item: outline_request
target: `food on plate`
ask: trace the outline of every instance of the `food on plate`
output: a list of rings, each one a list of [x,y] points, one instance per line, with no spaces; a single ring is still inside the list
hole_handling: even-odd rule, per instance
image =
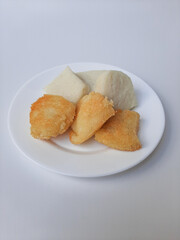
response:
[[[117,110],[116,114],[105,123],[102,128],[95,133],[95,140],[103,144],[108,146],[108,147],[124,151],[133,151],[137,150],[141,148],[141,144],[137,136],[139,127],[139,122],[140,116],[137,112],[128,110]]]
[[[49,84],[45,88],[46,94],[42,97],[32,104],[30,113],[31,133],[34,138],[43,139],[49,139],[64,133],[71,125],[71,129],[69,133],[69,138],[72,144],[80,144],[91,138],[95,133],[95,140],[112,148],[124,151],[134,151],[141,148],[141,144],[138,138],[139,120],[140,117],[138,113],[130,110],[137,105],[137,102],[132,81],[125,73],[113,70],[94,70],[75,73],[67,66],[64,71]]]
[[[31,105],[30,119],[31,129],[31,134],[34,138],[43,139],[49,139],[63,133],[69,128],[73,121],[75,114],[75,105],[64,98],[60,96],[53,95],[49,95],[45,94],[45,95],[41,97],[35,102]]]
[[[81,98],[89,92],[88,85],[83,82],[69,67],[66,67],[64,71],[57,77],[48,85],[44,89],[47,94],[54,95],[62,96],[63,97],[69,101],[73,103],[77,103],[80,99]]]
[[[130,78],[125,74],[120,71],[108,70],[98,70],[94,71],[91,71],[76,73],[85,83],[89,85],[89,88],[93,91],[98,92],[107,97],[113,100],[115,110],[116,109],[131,109],[137,105],[137,102],[132,82]]]
[[[76,110],[76,115],[73,124],[71,125],[71,129],[72,129],[69,134],[70,140],[73,144],[80,144],[84,142],[88,139],[93,136],[96,131],[101,128],[104,123],[112,116],[116,113],[115,112],[113,108],[113,103],[99,93],[91,92],[91,93],[85,96],[78,102]]]

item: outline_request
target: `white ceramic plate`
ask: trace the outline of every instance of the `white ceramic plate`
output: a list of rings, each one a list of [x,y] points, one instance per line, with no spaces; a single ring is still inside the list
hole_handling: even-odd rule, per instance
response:
[[[133,83],[139,106],[134,109],[141,115],[139,137],[143,148],[134,152],[126,152],[114,150],[96,142],[93,138],[81,145],[77,146],[70,143],[67,134],[65,134],[49,141],[43,141],[32,138],[30,134],[29,114],[31,104],[39,98],[43,93],[42,89],[56,77],[67,65],[58,66],[40,73],[25,83],[19,90],[14,98],[10,107],[8,121],[10,134],[15,144],[25,156],[46,168],[55,172],[70,176],[85,177],[95,177],[108,175],[124,171],[136,165],[145,159],[149,155],[150,155],[158,144],[163,134],[165,123],[165,117],[162,105],[156,93],[142,80],[136,76],[117,67],[96,63],[76,63],[72,64],[68,64],[72,69],[75,72],[91,70],[119,70],[129,75]]]

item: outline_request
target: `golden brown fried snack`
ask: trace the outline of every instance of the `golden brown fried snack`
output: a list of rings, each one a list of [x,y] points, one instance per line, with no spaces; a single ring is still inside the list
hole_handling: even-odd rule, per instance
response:
[[[133,151],[137,150],[141,148],[141,144],[139,140],[137,135],[139,127],[139,120],[140,116],[137,112],[128,110],[117,110],[117,111],[114,117],[110,118],[103,126],[100,130],[96,132],[95,136],[95,140],[96,140],[101,143],[107,145],[108,147],[124,151]]]
[[[75,113],[75,108],[74,104],[73,104],[62,97],[60,96],[53,95],[49,95],[45,94],[45,95],[32,104],[31,108],[30,117],[31,130],[31,134],[34,138],[43,139],[48,139],[52,137],[56,137],[56,136],[65,132],[69,127],[73,121]]]
[[[78,144],[82,143],[88,139],[92,136],[93,136],[96,131],[101,128],[101,127],[109,118],[115,114],[115,112],[112,106],[112,102],[108,101],[108,99],[100,94],[100,93],[91,92],[90,94],[85,96],[79,101],[77,105],[76,116],[74,121],[71,127],[72,129],[73,130],[69,133],[70,141],[74,144]]]

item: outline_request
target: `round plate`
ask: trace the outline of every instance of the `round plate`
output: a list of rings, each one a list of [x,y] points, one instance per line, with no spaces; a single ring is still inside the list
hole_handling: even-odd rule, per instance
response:
[[[14,98],[10,107],[8,119],[9,131],[12,138],[15,144],[21,151],[24,155],[44,167],[55,172],[70,176],[85,177],[95,177],[108,175],[124,171],[136,165],[145,159],[149,155],[150,155],[158,144],[163,134],[165,123],[165,117],[162,105],[158,97],[151,87],[150,87],[142,80],[133,74],[114,66],[96,63],[74,63],[68,65],[75,72],[94,70],[118,70],[127,74],[131,79],[133,83],[138,102],[138,107],[134,108],[141,116],[140,123],[139,137],[142,144],[142,149],[134,152],[125,152],[111,149],[97,142],[92,138],[83,144],[77,146],[70,143],[67,133],[49,141],[37,140],[33,138],[30,134],[29,114],[31,104],[36,101],[39,97],[43,95],[43,88],[55,78],[67,65],[58,66],[40,73],[25,83],[19,90]]]

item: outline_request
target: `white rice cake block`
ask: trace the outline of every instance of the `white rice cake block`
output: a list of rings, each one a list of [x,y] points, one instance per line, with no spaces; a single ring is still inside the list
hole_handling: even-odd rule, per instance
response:
[[[89,87],[92,92],[96,83],[97,78],[105,71],[103,70],[90,70],[92,71],[81,72],[77,72],[76,75],[84,81]]]
[[[89,89],[88,85],[77,76],[70,68],[71,67],[66,67],[64,71],[49,84],[44,89],[47,94],[54,95],[58,95],[63,97],[69,101],[76,104],[84,95],[88,94],[89,90]]]
[[[116,109],[120,109],[122,110],[127,109],[131,109],[136,106],[137,106],[137,102],[135,94],[133,85],[131,79],[125,74],[119,71],[103,71],[96,80],[93,91],[101,93],[103,95],[108,97],[108,99],[113,101],[115,110]]]

